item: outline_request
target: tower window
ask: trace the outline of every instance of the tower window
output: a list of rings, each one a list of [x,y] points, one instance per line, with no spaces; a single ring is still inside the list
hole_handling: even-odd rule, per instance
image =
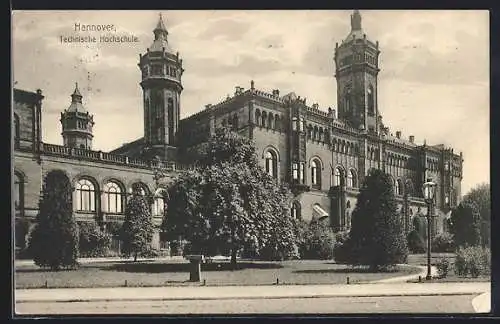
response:
[[[375,106],[373,86],[372,88],[371,84],[368,88],[367,92],[368,108],[368,113],[371,117],[372,116],[375,114]]]

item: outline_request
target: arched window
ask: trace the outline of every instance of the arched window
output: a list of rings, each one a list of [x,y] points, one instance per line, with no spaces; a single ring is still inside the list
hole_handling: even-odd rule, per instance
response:
[[[299,129],[300,132],[304,132],[305,130],[305,122],[304,118],[300,118]]]
[[[308,139],[312,139],[312,129],[313,129],[311,125],[308,125],[307,130],[307,137]]]
[[[281,120],[278,114],[276,114],[275,117],[275,129],[279,131],[281,131]]]
[[[320,162],[316,159],[315,159],[311,161],[311,179],[313,188],[320,189],[321,189],[321,166]]]
[[[293,117],[292,120],[292,129],[293,131],[297,131],[297,127],[298,119],[297,117]]]
[[[314,126],[313,131],[313,140],[318,140],[318,127],[316,126]]]
[[[406,180],[406,184],[405,193],[409,196],[413,196],[414,194],[414,189],[412,181],[409,179]]]
[[[168,129],[169,143],[172,144],[174,143],[174,105],[173,100],[172,98],[168,98],[168,113]]]
[[[342,173],[341,169],[338,167],[336,167],[334,172],[335,182],[335,186],[341,186],[343,184]]]
[[[375,114],[375,110],[374,91],[372,86],[370,85],[367,90],[367,95],[368,109],[368,113],[371,117],[372,116]]]
[[[103,196],[103,211],[107,213],[123,213],[123,192],[120,185],[113,181],[109,181],[104,185]]]
[[[351,89],[349,88],[347,88],[344,93],[344,110],[345,112],[349,112],[351,109]]]
[[[271,113],[269,113],[268,116],[268,120],[267,124],[270,129],[274,129],[275,125],[274,124],[274,115]]]
[[[355,171],[351,169],[352,170],[349,170],[347,177],[347,186],[351,188],[356,188],[357,186],[357,179]]]
[[[255,114],[255,123],[259,126],[261,126],[261,113],[259,109],[256,109]]]
[[[15,171],[14,178],[14,205],[16,213],[16,214],[20,213],[22,215],[24,208],[24,179],[22,175],[16,172]]]
[[[261,126],[263,127],[267,127],[268,126],[267,123],[267,113],[268,112],[264,111],[262,113],[261,119],[262,117],[262,122]]]
[[[164,213],[164,201],[163,197],[157,196],[156,196],[153,201],[153,205],[152,214],[153,217],[163,217]]]
[[[401,179],[398,179],[396,183],[397,183],[397,189],[396,191],[397,195],[403,195],[403,183]]]
[[[267,150],[265,154],[265,163],[266,173],[267,173],[272,177],[276,179],[277,177],[277,157],[276,153],[272,150]]]
[[[238,116],[236,113],[233,117],[232,122],[232,126],[234,130],[238,130],[239,126],[239,121]]]
[[[19,148],[20,144],[20,133],[19,116],[16,114],[14,114],[14,142],[15,148]]]
[[[292,203],[291,214],[292,219],[296,219],[297,220],[301,219],[301,207],[300,202],[296,201],[295,201]]]
[[[92,212],[96,212],[95,201],[95,186],[90,180],[86,179],[81,179],[77,182],[75,191],[76,195],[75,203],[76,201],[76,209],[79,211]]]

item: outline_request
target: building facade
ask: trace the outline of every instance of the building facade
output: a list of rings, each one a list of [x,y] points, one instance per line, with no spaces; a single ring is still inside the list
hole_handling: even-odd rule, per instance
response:
[[[14,197],[16,228],[16,246],[23,247],[29,227],[37,213],[40,193],[45,175],[52,170],[63,170],[74,185],[74,208],[77,221],[96,221],[104,227],[111,222],[119,223],[123,220],[126,199],[133,185],[139,185],[151,199],[152,214],[156,224],[160,224],[164,206],[163,194],[157,191],[152,171],[160,163],[169,170],[171,179],[195,158],[192,154],[194,148],[207,141],[217,127],[229,127],[254,141],[262,167],[275,179],[289,183],[293,194],[290,201],[292,215],[308,221],[314,218],[328,220],[337,231],[348,230],[360,185],[371,168],[380,169],[391,175],[400,216],[407,232],[412,228],[413,218],[427,213],[421,190],[422,184],[429,178],[438,184],[433,231],[437,233],[445,230],[445,220],[451,209],[459,203],[461,191],[463,156],[442,145],[417,145],[414,136],[404,138],[401,131],[392,132],[383,124],[377,98],[380,47],[378,42],[371,42],[363,31],[361,15],[356,9],[351,16],[351,29],[347,37],[334,48],[335,76],[337,83],[337,108],[323,109],[292,92],[284,95],[277,89],[268,92],[257,89],[253,80],[248,89],[237,86],[233,95],[214,105],[208,104],[196,114],[180,120],[183,66],[179,53],[174,53],[168,42],[168,33],[161,16],[155,29],[153,43],[139,59],[140,85],[143,91],[144,136],[109,152],[92,151],[94,117],[86,110],[77,85],[74,90],[69,108],[61,114],[63,146],[42,142],[41,125],[43,96],[41,91],[31,92],[15,89],[13,122],[14,154]],[[158,231],[155,235],[155,246],[161,246]]]

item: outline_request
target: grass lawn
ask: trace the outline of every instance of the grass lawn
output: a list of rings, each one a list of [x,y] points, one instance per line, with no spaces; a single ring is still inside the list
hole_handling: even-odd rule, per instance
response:
[[[79,269],[53,272],[44,270],[32,265],[16,266],[15,277],[16,288],[39,288],[44,287],[47,281],[47,288],[80,287],[112,287],[125,286],[125,280],[128,286],[161,286],[200,285],[187,282],[189,278],[189,264],[185,262],[157,261],[143,262],[118,261],[114,262],[82,264]],[[353,268],[347,265],[336,264],[331,261],[312,261],[305,260],[295,261],[273,262],[245,261],[243,260],[239,262],[237,270],[231,271],[228,263],[219,263],[202,265],[202,280],[206,278],[206,285],[269,285],[276,284],[276,279],[279,278],[279,284],[345,284],[348,275],[350,283],[360,283],[419,273],[420,269],[413,267],[400,267],[392,272],[373,273],[364,268]]]
[[[433,278],[431,282],[486,282],[491,281],[491,277],[482,275],[476,278],[466,277],[460,277],[456,275],[453,268],[453,264],[455,259],[455,253],[431,253],[431,265],[436,265],[442,258],[446,258],[450,263],[448,275],[444,278]],[[427,266],[427,254],[415,254],[409,256],[408,260],[408,264],[412,265],[421,266]],[[408,282],[418,282],[418,280],[411,280]],[[424,277],[422,282],[427,282]]]

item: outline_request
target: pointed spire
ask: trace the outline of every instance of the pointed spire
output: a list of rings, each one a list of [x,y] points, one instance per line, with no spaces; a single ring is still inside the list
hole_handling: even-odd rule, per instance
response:
[[[76,81],[75,83],[75,89],[72,95],[71,94],[72,99],[72,102],[82,102],[82,96],[80,92],[78,87],[78,83]]]
[[[161,13],[159,13],[159,19],[155,29],[154,28],[155,39],[158,39],[161,35],[162,37],[162,38],[166,40],[168,35],[168,32],[165,26]]]
[[[362,30],[361,20],[362,22],[361,16],[359,10],[354,10],[352,15],[351,16],[351,30],[353,31],[358,30]]]

